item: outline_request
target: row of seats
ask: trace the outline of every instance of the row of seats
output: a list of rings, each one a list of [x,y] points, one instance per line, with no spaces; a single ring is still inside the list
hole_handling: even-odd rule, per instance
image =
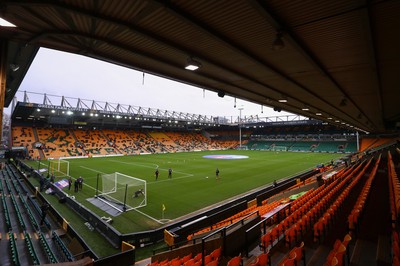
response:
[[[16,176],[16,172],[11,169],[9,165],[5,165],[7,166],[3,170],[2,168],[1,174],[9,192],[10,198],[16,211],[17,217],[22,230],[26,230],[26,225],[23,218],[22,219],[22,214],[16,200],[11,188],[10,181],[13,186],[25,208],[28,214],[30,220],[35,229],[39,229],[38,224],[34,216],[21,191],[20,186],[16,183],[20,180]],[[3,200],[3,206],[5,211],[6,221],[7,226],[9,226],[8,230],[12,230],[11,226],[10,217],[8,212],[8,208],[5,200]],[[0,182],[1,187],[2,182]]]
[[[294,247],[288,254],[279,264],[279,266],[293,266],[300,265],[301,261],[303,261],[303,264],[306,265],[305,253],[304,246],[304,242],[301,242],[299,246]]]
[[[390,151],[388,151],[388,164],[389,184],[390,206],[391,211],[392,215],[392,255],[393,253],[392,260],[392,265],[396,266],[400,266],[400,244],[399,235],[397,231],[398,229],[398,223],[400,208],[400,183],[396,171],[395,166],[392,155]],[[400,154],[400,151],[397,147],[396,151]]]
[[[26,193],[23,192],[23,186],[17,183],[21,181],[17,177],[16,170],[12,168],[7,164],[0,172],[1,177],[0,186],[3,204],[3,211],[9,215],[4,215],[10,236],[10,242],[11,260],[14,260],[15,254],[13,241],[15,241],[7,204],[3,187],[3,183],[5,183],[9,197],[15,210],[16,216],[24,236],[27,253],[33,265],[37,265],[40,264],[37,253],[35,249],[30,236],[26,229],[27,229],[23,215],[17,202],[17,198],[21,201],[25,213],[27,213],[30,221],[39,237],[39,241],[43,250],[49,259],[49,263],[55,263],[58,261],[55,255],[52,251],[46,239],[40,230],[40,227],[35,217],[32,212],[31,208],[26,200],[30,200],[40,216],[41,212],[40,207],[31,197],[25,197]],[[15,265],[21,265],[16,263]],[[47,218],[46,221],[48,223]]]
[[[343,241],[339,239],[336,240],[333,247],[328,256],[324,265],[330,266],[333,265],[345,265],[345,256],[347,260],[347,264],[351,263],[350,262],[350,254],[349,250],[348,245],[352,239],[350,232],[344,236]],[[349,230],[355,230],[354,226],[357,222],[354,225],[354,219],[355,213],[360,213],[364,207],[370,191],[372,183],[375,177],[382,156],[379,156],[363,187],[361,192],[357,198],[356,202],[350,214],[348,219],[349,225]],[[363,169],[353,180],[348,187],[351,189],[361,178],[372,161],[372,158],[368,163]],[[350,193],[347,187],[344,193]]]
[[[14,179],[11,179],[10,174],[11,174],[9,169],[7,165],[5,171],[3,171],[4,180],[6,184],[7,188],[9,192],[10,198],[16,212],[19,224],[22,230],[25,231],[26,229],[26,225],[22,216],[21,210],[20,209],[17,203],[14,195],[12,192],[11,186],[10,185],[10,180],[12,180]],[[18,196],[20,194],[19,191],[19,189],[17,185],[17,189],[15,188],[16,186],[14,182],[11,182],[13,185],[14,189],[18,190],[17,191]]]
[[[206,254],[198,253],[193,257],[191,253],[181,258],[179,256],[170,260],[167,259],[160,262],[156,261],[149,264],[146,266],[199,266],[203,265],[210,266],[218,266],[219,260],[220,262],[222,252],[222,248],[220,247],[215,249],[209,254],[207,256]],[[203,256],[204,258],[204,264],[203,261]]]
[[[301,237],[318,217],[322,215],[322,210],[329,205],[329,200],[327,196],[343,179],[342,172],[338,175],[334,175],[326,182],[331,184],[319,187],[319,188],[304,195],[296,200],[292,205],[290,209],[293,212],[289,215],[277,225],[264,235],[261,238],[261,247],[266,251],[268,247],[274,247],[274,242],[278,242],[281,238],[282,234],[286,241],[286,244],[290,247],[293,243],[297,243]],[[356,170],[351,167],[351,171]],[[347,169],[346,173],[350,173]],[[333,196],[331,193],[329,197]]]
[[[21,212],[15,199],[15,196],[12,194],[10,194],[10,197],[12,202],[17,215],[18,221],[20,226],[23,231],[27,230],[26,229],[26,225],[23,219]]]
[[[263,244],[266,246],[270,245],[272,248],[274,239],[279,241],[282,231],[288,245],[290,246],[293,242],[298,243],[301,237],[316,219],[319,215],[323,215],[323,209],[333,209],[332,206],[339,204],[337,203],[330,204],[338,199],[343,200],[342,193],[339,193],[345,186],[354,174],[358,173],[356,178],[361,177],[367,168],[362,164],[360,164],[356,167],[352,167],[331,177],[332,181],[329,185],[319,187],[318,189],[311,191],[298,199],[292,204],[295,210],[280,223],[270,231],[270,236],[268,240],[261,240],[268,243]],[[304,242],[298,247],[293,248],[279,265],[300,265],[300,260],[303,260],[303,264],[306,265],[304,249]],[[302,253],[299,252],[295,253],[296,248],[303,251]],[[334,206],[335,210],[338,207]],[[284,230],[289,226],[289,229]]]
[[[346,234],[343,239],[343,242],[339,239],[336,240],[334,244],[333,248],[328,255],[328,256],[325,262],[324,266],[340,266],[345,265],[345,254],[346,256],[348,266],[349,264],[350,256],[348,246],[350,242],[352,239],[350,235]]]
[[[5,222],[7,227],[7,231],[10,231],[12,227],[11,224],[10,214],[8,208],[7,204],[6,203],[6,199],[5,194],[3,188],[2,182],[0,182],[0,188],[2,200],[4,216],[5,218]],[[1,175],[3,175],[2,171],[0,174]]]
[[[281,239],[281,235],[284,235],[286,230],[290,228],[290,227],[294,222],[294,217],[300,212],[307,210],[314,204],[318,201],[321,194],[319,193],[323,190],[322,186],[317,189],[307,193],[297,199],[291,204],[290,208],[291,214],[286,212],[286,218],[284,219],[277,225],[263,235],[262,234],[260,247],[266,252],[268,248],[273,247],[275,241],[279,241]],[[307,203],[300,206],[298,203],[302,201],[302,199],[307,199]]]
[[[9,232],[9,241],[11,253],[11,259],[15,266],[16,265],[20,265],[19,256],[17,248],[16,239],[15,235],[11,232]]]
[[[25,242],[28,248],[28,252],[32,262],[32,265],[40,265],[40,262],[34,247],[30,236],[26,231],[24,235],[25,237]]]
[[[290,247],[293,243],[297,243],[306,232],[315,224],[318,218],[322,216],[325,211],[330,207],[331,203],[340,189],[343,187],[344,179],[333,177],[333,182],[328,185],[310,201],[302,206],[297,210],[287,217],[289,220],[288,222],[284,221],[285,229],[285,238],[286,244]],[[318,199],[318,201],[314,201],[314,199]]]
[[[268,252],[266,253],[262,253],[257,256],[254,261],[249,264],[249,266],[267,266],[267,265],[271,266],[271,260]]]
[[[392,221],[394,227],[396,225],[395,220],[396,222],[400,214],[400,183],[396,173],[394,164],[392,156],[389,150],[388,155],[388,164],[389,180],[390,196],[390,200],[392,212]]]
[[[217,229],[227,226],[236,222],[240,220],[244,217],[252,212],[258,211],[259,215],[261,216],[267,213],[277,207],[280,203],[279,201],[276,201],[269,204],[266,203],[260,206],[258,206],[254,205],[227,218],[209,227],[204,228],[188,236],[187,239],[189,240],[193,239],[194,236],[203,234],[211,231]]]
[[[58,261],[56,257],[52,251],[45,237],[42,232],[38,232],[39,240],[40,243],[46,255],[49,262],[53,264],[54,263],[58,263]]]
[[[65,244],[57,234],[55,231],[53,231],[52,236],[53,239],[57,245],[58,248],[66,259],[69,261],[74,261],[74,258],[72,254],[68,248],[67,248]]]
[[[356,233],[357,231],[357,224],[358,226],[360,216],[363,211],[366,204],[366,201],[370,192],[371,187],[377,171],[378,169],[381,158],[381,156],[379,156],[376,162],[374,167],[371,172],[366,182],[363,187],[361,192],[357,199],[355,204],[351,212],[348,217],[348,224],[349,230]]]
[[[363,163],[359,164],[349,176],[346,180],[350,182],[343,190],[343,186],[347,183],[343,182],[335,188],[335,192],[341,190],[340,194],[336,197],[335,201],[331,205],[321,217],[314,225],[314,241],[321,241],[322,237],[324,237],[330,226],[332,226],[334,218],[337,214],[338,208],[339,210],[346,199],[349,195],[351,191],[361,178],[365,172],[368,168],[371,162],[370,159],[364,167]],[[356,176],[353,178],[354,174]]]
[[[338,209],[340,208],[349,195],[352,190],[359,181],[369,167],[372,160],[369,160],[365,166],[361,163],[355,170],[355,172],[358,172],[356,176],[349,181],[350,182],[342,191],[343,185],[344,187],[345,182],[343,182],[332,190],[332,194],[336,194],[337,191],[342,190],[331,205],[327,209],[325,213],[321,217],[318,222],[314,224],[314,237],[315,241],[321,241],[321,238],[325,235],[328,230],[329,226],[331,226],[337,214]]]

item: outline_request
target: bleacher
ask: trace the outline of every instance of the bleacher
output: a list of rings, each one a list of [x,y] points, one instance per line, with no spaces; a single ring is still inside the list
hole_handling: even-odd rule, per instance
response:
[[[68,129],[62,129],[40,128],[36,128],[37,136],[38,136],[38,140],[42,145],[42,150],[46,158],[54,158],[75,156],[82,155],[81,151],[75,145],[76,140],[75,139]]]
[[[12,143],[13,147],[24,147],[27,149],[28,153],[31,158],[39,158],[40,155],[38,150],[34,145],[37,141],[35,138],[34,132],[32,127],[28,127],[14,126],[16,127],[12,127]]]
[[[6,219],[0,219],[0,236],[8,236],[1,239],[0,244],[1,255],[0,260],[0,265],[39,265],[51,263],[52,264],[62,262],[73,262],[77,261],[75,257],[77,254],[68,248],[68,244],[65,239],[51,237],[49,233],[61,229],[56,224],[51,222],[47,217],[45,225],[41,226],[39,224],[41,217],[40,203],[27,188],[21,179],[18,172],[15,167],[7,164],[3,164],[4,168],[0,169],[0,190],[2,205],[0,216]]]
[[[180,132],[158,131],[112,130],[110,129],[96,130],[70,129],[59,129],[43,128],[15,127],[13,140],[17,145],[28,143],[29,153],[36,158],[40,155],[37,149],[33,149],[30,143],[35,143],[35,131],[37,134],[37,143],[40,143],[39,147],[44,153],[45,158],[55,158],[87,155],[85,156],[103,156],[120,154],[131,155],[129,154],[152,153],[186,151],[223,149],[236,148],[239,144],[236,131],[221,131],[222,137],[217,135],[219,131],[213,132],[213,136],[209,133],[178,131]],[[311,152],[356,152],[356,143],[349,141],[350,142],[306,140],[307,138],[295,140],[290,139],[286,140],[281,138],[271,140],[251,139],[243,138],[242,145],[254,150],[276,150]]]
[[[102,131],[98,130],[88,130],[74,129],[73,132],[78,142],[82,143],[84,151],[86,152],[86,155],[94,156],[95,155],[106,155],[119,154],[116,150],[111,144]]]

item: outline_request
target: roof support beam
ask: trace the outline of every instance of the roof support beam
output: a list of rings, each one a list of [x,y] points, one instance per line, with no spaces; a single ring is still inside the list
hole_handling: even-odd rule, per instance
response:
[[[343,88],[335,79],[329,72],[321,62],[316,55],[314,55],[310,49],[298,38],[294,32],[292,32],[291,28],[282,21],[277,15],[273,13],[272,9],[266,1],[252,0],[254,4],[256,9],[264,16],[268,23],[274,26],[278,30],[283,30],[285,33],[285,37],[298,51],[302,53],[304,57],[308,59],[308,61],[312,63],[317,70],[324,75],[337,87],[344,97],[350,100],[351,103],[366,117],[365,113],[363,111],[349,96]],[[352,117],[353,121],[357,118]],[[361,7],[356,9],[357,10],[363,7]]]

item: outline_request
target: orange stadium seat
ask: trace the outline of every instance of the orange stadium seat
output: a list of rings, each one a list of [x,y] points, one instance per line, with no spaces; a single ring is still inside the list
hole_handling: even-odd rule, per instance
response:
[[[242,260],[240,255],[238,256],[236,256],[232,258],[228,261],[227,266],[241,266],[242,264]]]

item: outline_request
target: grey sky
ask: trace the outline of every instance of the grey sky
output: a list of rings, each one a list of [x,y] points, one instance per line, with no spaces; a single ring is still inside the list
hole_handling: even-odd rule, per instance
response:
[[[34,92],[106,102],[146,107],[204,115],[221,116],[239,116],[239,109],[234,107],[234,98],[227,96],[223,98],[217,96],[217,93],[194,87],[151,75],[146,73],[143,85],[143,73],[133,70],[78,55],[41,48],[23,81],[16,95],[18,100],[22,100],[22,91]],[[255,115],[261,117],[280,116],[288,114],[284,112],[278,113],[267,107],[263,106],[263,113],[261,113],[261,106],[238,99],[236,99],[236,107],[243,106],[242,116]],[[54,101],[53,104],[61,104]]]

